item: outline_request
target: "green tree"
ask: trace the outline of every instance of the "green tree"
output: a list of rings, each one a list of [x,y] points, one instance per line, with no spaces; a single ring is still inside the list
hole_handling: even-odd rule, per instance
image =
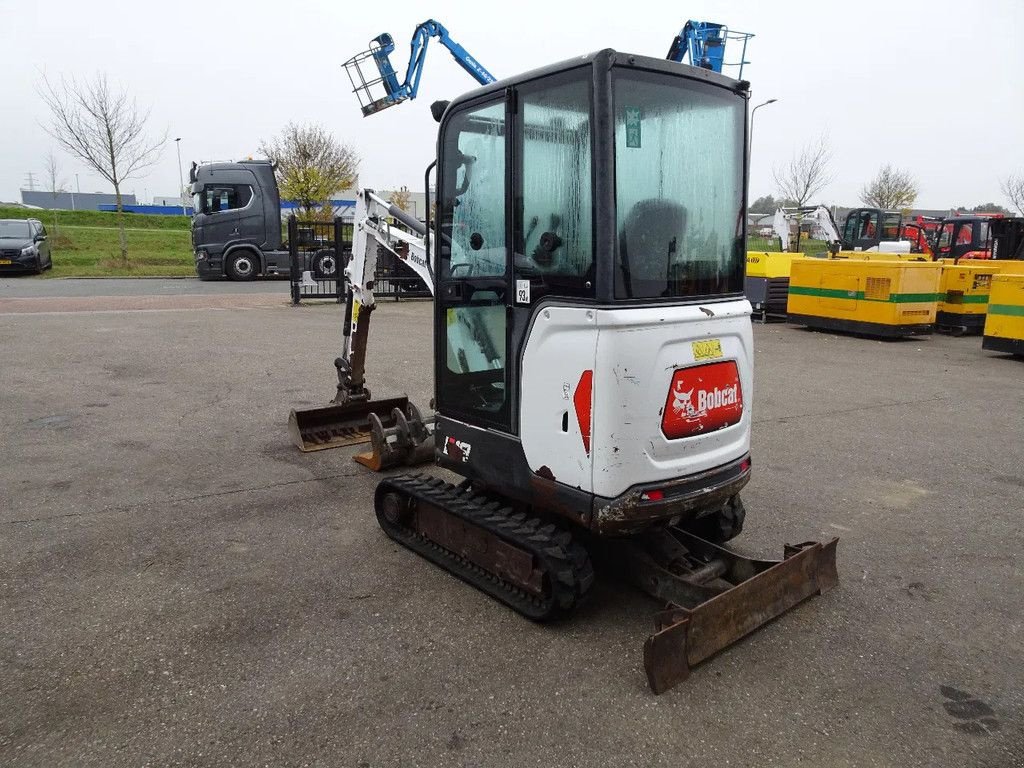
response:
[[[304,125],[289,123],[280,135],[268,141],[261,142],[260,150],[274,163],[276,176],[282,197],[297,203],[302,216],[309,218],[321,218],[330,207],[330,200],[334,194],[357,183],[357,172],[360,159],[354,149],[338,141],[324,128],[315,124]]]
[[[407,186],[404,186],[392,192],[389,197],[389,202],[401,209],[411,213],[411,211],[408,211],[410,205],[411,195],[410,191]]]
[[[772,195],[767,195],[757,198],[749,207],[748,211],[755,213],[774,213],[779,206]]]

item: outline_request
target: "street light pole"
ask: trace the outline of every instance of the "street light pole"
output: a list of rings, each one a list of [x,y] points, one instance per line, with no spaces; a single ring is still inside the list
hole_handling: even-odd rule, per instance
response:
[[[179,173],[179,196],[182,207],[182,215],[187,216],[185,200],[184,194],[183,175],[181,161],[180,143],[181,137],[175,138],[177,150]]]
[[[756,106],[751,110],[750,125],[748,148],[748,168],[750,164],[750,157],[752,152],[754,129],[754,118],[757,110],[764,106],[775,103],[778,99],[772,98]]]

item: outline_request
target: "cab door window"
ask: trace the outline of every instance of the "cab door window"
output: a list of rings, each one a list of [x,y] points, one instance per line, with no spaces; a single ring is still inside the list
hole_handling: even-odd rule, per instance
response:
[[[473,423],[510,429],[509,377],[506,365],[507,346],[508,252],[506,245],[506,103],[502,101],[466,111],[453,117],[444,130],[441,199],[439,218],[439,286],[436,311],[441,312],[437,326],[438,404],[445,412]]]
[[[589,68],[582,74],[567,75],[563,83],[546,82],[542,87],[526,85],[519,92],[516,136],[517,148],[516,156],[521,164],[517,176],[514,262],[516,281],[529,280],[531,287],[531,303],[544,295],[594,296],[594,268],[590,96]]]
[[[953,232],[956,225],[953,223],[945,223],[941,229],[938,238],[938,249],[947,250],[951,244],[953,236]]]
[[[879,230],[879,216],[878,212],[872,211],[862,211],[859,215],[857,221],[857,234],[855,239],[862,240],[872,240],[876,238]]]
[[[883,215],[882,240],[891,241],[896,241],[899,237],[901,218],[901,214],[893,212],[888,212]]]
[[[464,113],[454,118],[446,134],[445,186],[441,219],[441,277],[458,279],[501,276],[506,273],[505,219],[505,106],[503,102]]]
[[[243,208],[247,206],[252,197],[252,189],[247,185],[212,185],[204,188],[204,192],[202,196],[202,213],[214,213]]]
[[[851,242],[857,239],[858,225],[858,217],[849,214],[844,224],[843,235],[843,241],[847,242]]]

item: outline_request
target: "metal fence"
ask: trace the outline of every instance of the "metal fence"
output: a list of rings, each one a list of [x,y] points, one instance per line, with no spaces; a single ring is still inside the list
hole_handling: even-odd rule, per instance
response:
[[[343,271],[351,252],[352,225],[343,223],[342,218],[336,218],[332,221],[299,221],[294,215],[288,217],[287,230],[290,260],[290,284],[292,303],[299,304],[302,299],[333,299],[340,303],[345,296]]]
[[[422,280],[390,252],[381,249],[378,258],[374,289],[377,296],[393,298],[397,301],[403,298],[423,298],[432,296],[429,289]]]
[[[287,224],[290,259],[291,299],[295,306],[305,299],[332,299],[340,303],[345,299],[344,269],[351,255],[352,243],[352,225],[337,217],[331,222],[298,220],[295,216],[289,216]],[[377,297],[394,299],[430,297],[430,291],[423,281],[390,252],[380,248],[374,288]]]

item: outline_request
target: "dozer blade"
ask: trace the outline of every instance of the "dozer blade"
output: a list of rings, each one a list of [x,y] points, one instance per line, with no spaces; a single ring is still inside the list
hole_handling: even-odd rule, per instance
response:
[[[779,561],[754,560],[710,543],[674,527],[670,534],[688,551],[692,566],[687,570],[665,567],[644,554],[633,558],[634,574],[646,583],[639,584],[649,592],[669,601],[670,607],[656,616],[656,633],[647,639],[644,648],[644,664],[650,687],[656,695],[687,679],[692,668],[812,596],[826,592],[838,583],[836,560],[837,538],[823,544],[814,542],[785,547],[784,559]]]
[[[371,434],[370,414],[376,415],[385,428],[395,427],[394,410],[404,412],[408,406],[408,397],[398,397],[380,400],[356,401],[341,405],[329,405],[324,407],[291,411],[289,417],[289,432],[295,445],[304,452],[320,450],[370,442]]]

